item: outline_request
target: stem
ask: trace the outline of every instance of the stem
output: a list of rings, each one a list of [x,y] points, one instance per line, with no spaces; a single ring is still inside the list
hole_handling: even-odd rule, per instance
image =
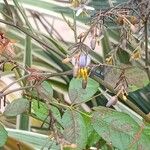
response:
[[[25,68],[27,67],[31,67],[32,63],[32,48],[31,37],[27,35],[26,38],[26,47],[24,55],[24,62]],[[19,115],[18,123],[17,123],[19,127],[19,129],[25,130],[29,130],[30,122],[29,115],[26,114],[28,113],[24,113]],[[29,113],[30,111],[31,107],[30,109],[29,107]],[[26,85],[26,81],[25,84],[23,85]],[[23,73],[26,74],[26,72]]]
[[[73,24],[74,28],[74,33],[75,43],[77,43],[77,30],[76,19],[76,15],[75,11],[73,11],[73,15],[74,25]]]
[[[149,65],[150,67],[149,61],[150,57],[149,59],[148,46],[148,23],[147,19],[144,23],[144,27],[145,31],[144,29],[145,35],[145,61],[146,71],[150,82],[150,72]]]
[[[17,80],[16,80],[8,85],[4,88],[2,88],[4,89],[0,91],[3,93],[5,91],[14,84],[28,77],[30,75],[25,75],[27,76],[24,76],[20,78]]]

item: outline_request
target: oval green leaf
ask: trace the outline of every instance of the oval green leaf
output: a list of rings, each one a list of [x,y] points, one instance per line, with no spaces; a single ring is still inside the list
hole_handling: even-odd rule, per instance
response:
[[[107,108],[100,107],[94,110],[92,117],[92,124],[97,133],[105,140],[110,144],[112,144],[112,145],[120,150],[135,150],[140,149],[145,150],[149,150],[150,144],[150,137],[145,134],[143,127],[141,127],[128,115],[124,113],[120,112]]]
[[[19,98],[19,99],[14,100],[9,104],[7,105],[3,114],[3,115],[8,116],[15,116],[20,114],[26,111],[29,107],[29,101],[27,99],[23,98]]]
[[[69,141],[69,142],[77,145],[77,150],[79,150],[84,149],[87,141],[87,132],[85,123],[83,118],[81,114],[77,112],[73,111],[66,111],[62,118],[62,124],[64,129],[63,134],[66,140]]]
[[[69,95],[71,102],[76,104],[78,103],[82,103],[87,101],[97,92],[99,85],[96,81],[90,78],[88,80],[86,89],[83,89],[82,86],[82,79],[73,78],[70,83],[69,88]]]

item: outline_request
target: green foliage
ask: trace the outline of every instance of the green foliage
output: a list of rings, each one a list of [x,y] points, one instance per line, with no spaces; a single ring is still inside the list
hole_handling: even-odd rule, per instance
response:
[[[16,66],[21,76],[28,74],[30,78],[25,78],[18,81],[19,85],[28,79],[34,78],[26,83],[32,86],[26,89],[25,84],[19,90],[25,87],[25,91],[23,91],[25,98],[16,99],[7,105],[3,114],[7,118],[29,111],[26,115],[27,120],[20,120],[21,124],[29,125],[28,122],[29,114],[38,121],[42,123],[41,128],[35,126],[33,131],[51,135],[46,136],[24,131],[9,131],[10,135],[31,144],[35,147],[41,149],[59,149],[63,147],[64,150],[71,149],[90,149],[90,147],[96,147],[97,149],[106,150],[112,149],[119,150],[136,150],[138,149],[149,150],[150,144],[150,131],[149,126],[150,118],[146,113],[150,112],[149,103],[149,86],[143,89],[149,82],[147,70],[148,66],[147,61],[145,56],[131,58],[133,51],[137,45],[142,49],[142,44],[148,48],[145,39],[139,39],[138,34],[131,33],[130,28],[131,23],[129,18],[130,12],[128,16],[124,15],[124,20],[128,20],[123,26],[123,31],[114,24],[119,15],[125,14],[122,11],[120,14],[119,8],[116,4],[124,1],[120,0],[115,1],[102,0],[94,0],[89,3],[97,9],[116,6],[110,10],[106,11],[99,11],[103,17],[93,18],[100,15],[95,11],[90,17],[74,17],[74,20],[66,19],[68,21],[76,39],[78,35],[78,28],[76,20],[89,21],[89,30],[84,31],[85,37],[81,37],[77,43],[67,43],[60,37],[61,41],[53,38],[49,29],[53,29],[47,21],[46,17],[51,17],[51,11],[64,13],[65,16],[71,16],[72,9],[55,5],[52,1],[32,0],[17,0],[13,0],[14,4],[8,5],[2,4],[2,9],[12,11],[13,15],[5,14],[1,9],[1,13],[4,17],[0,22],[10,25],[7,31],[8,39],[13,39],[17,41],[15,45],[15,58],[6,57],[6,63],[8,58],[9,66],[6,66],[5,61],[0,64],[0,68],[4,69],[3,75],[7,71],[13,74],[13,70]],[[87,85],[85,89],[82,88],[82,78],[72,78],[72,72],[77,64],[78,69],[83,69],[78,60],[81,53],[88,54],[92,57],[91,65],[86,66],[91,72],[90,77],[87,81]],[[104,98],[99,97],[100,94],[107,98],[107,100],[111,100],[111,96],[115,94],[117,103],[114,108],[121,111],[128,111],[131,109],[134,114],[130,115],[107,108],[99,107],[94,109],[87,106],[86,102],[93,102],[96,98],[102,102]],[[85,35],[90,33],[96,41],[96,46],[101,45],[97,51],[90,51],[90,48],[84,42],[87,37]],[[4,145],[7,139],[7,133],[0,123],[0,146]],[[97,83],[93,69],[97,67],[105,77],[104,81],[98,77]],[[31,16],[31,20],[39,20],[42,28],[37,24],[37,30],[32,27],[26,12]],[[77,63],[74,65],[70,63],[64,64],[61,62],[67,57],[71,63],[74,57]],[[3,89],[0,96],[2,100],[7,96],[7,91],[9,86]],[[113,63],[107,64],[106,60],[110,55],[113,59]],[[37,72],[28,72],[27,67],[36,68]],[[125,49],[121,49],[122,39],[119,38],[125,38]],[[121,97],[127,95],[126,91],[130,93],[126,101]],[[118,99],[122,101],[118,103],[126,107],[120,107],[117,109]],[[138,117],[140,120],[138,123],[130,116]],[[96,96],[99,85],[103,90]],[[122,79],[120,75],[122,70],[126,66]],[[124,85],[125,77],[127,81],[128,90]],[[112,23],[106,22],[109,18],[114,19]],[[117,16],[113,15],[115,9],[117,7]],[[45,80],[41,84],[38,77]],[[28,109],[31,101],[31,113]],[[99,37],[105,36],[98,42]],[[149,122],[146,126],[144,121]],[[43,32],[44,28],[48,33]],[[116,84],[120,89],[115,88]],[[105,68],[106,65],[106,71],[100,67]],[[111,70],[107,73],[107,68]],[[73,148],[74,144],[78,148]],[[83,71],[84,76],[87,74]],[[42,20],[45,22],[43,26]],[[43,14],[43,9],[46,10]],[[81,47],[85,45],[86,48]],[[71,49],[75,44],[76,46]],[[25,11],[23,7],[26,7]],[[13,89],[12,92],[17,89]],[[38,74],[40,71],[41,75]]]
[[[74,78],[70,81],[69,90],[69,95],[71,102],[75,104],[79,103],[83,103],[84,102],[89,101],[90,98],[97,92],[99,85],[97,82],[90,78],[88,80],[86,89],[83,89],[82,86],[82,79],[74,79]]]
[[[67,140],[71,143],[73,143],[77,145],[77,149],[80,150],[85,148],[87,140],[87,134],[86,125],[82,116],[80,113],[73,111],[67,110],[64,114],[62,118],[62,124],[64,129],[63,134],[66,140]]]
[[[1,123],[0,124],[0,147],[1,147],[6,143],[8,135],[7,136],[7,132]]]
[[[52,97],[53,95],[53,90],[51,84],[50,84],[46,81],[45,81],[41,83],[40,88],[41,90],[39,91],[43,93],[42,94],[46,95],[44,96]]]
[[[17,99],[11,102],[11,103],[7,105],[3,114],[3,115],[8,116],[15,116],[20,114],[26,111],[29,107],[29,100],[28,100],[24,98],[20,98],[18,99]]]
[[[120,150],[130,149],[135,150],[136,150],[140,147],[145,150],[148,150],[150,146],[149,140],[150,142],[150,136],[148,136],[143,131],[143,127],[138,125],[130,116],[124,113],[118,112],[114,110],[110,109],[106,109],[106,108],[101,107],[99,108],[95,108],[95,110],[92,115],[92,124],[97,133],[105,140],[109,143]]]

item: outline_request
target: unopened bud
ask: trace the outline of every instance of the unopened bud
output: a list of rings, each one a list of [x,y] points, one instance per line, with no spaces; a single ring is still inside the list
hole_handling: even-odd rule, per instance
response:
[[[85,36],[85,33],[83,32],[76,38],[81,39]]]
[[[77,77],[78,76],[79,66],[76,64],[73,68],[73,77]]]
[[[96,46],[96,39],[97,38],[93,37],[90,42],[91,49],[94,50]]]
[[[115,95],[116,96],[112,96],[109,100],[106,105],[106,107],[109,107],[116,104],[118,100],[117,96]]]

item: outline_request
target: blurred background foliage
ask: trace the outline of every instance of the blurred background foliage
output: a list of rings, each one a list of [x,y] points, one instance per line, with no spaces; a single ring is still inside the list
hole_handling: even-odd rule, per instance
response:
[[[16,41],[15,46],[15,59],[18,63],[22,64],[24,58],[24,54],[26,42],[26,35],[22,32],[26,32],[33,35],[35,38],[31,40],[32,42],[32,67],[39,69],[43,71],[49,71],[53,73],[62,72],[70,70],[72,66],[71,64],[63,64],[62,61],[68,53],[67,49],[70,45],[74,43],[73,33],[66,23],[63,19],[62,14],[71,22],[73,22],[72,15],[72,10],[69,6],[69,4],[67,1],[53,0],[14,0],[15,1],[8,0],[9,6],[13,14],[8,14],[8,7],[4,1],[0,0],[0,7],[1,19],[6,21],[7,25],[0,23],[1,31],[5,33],[9,38]],[[112,48],[110,45],[118,43],[120,38],[119,33],[119,28],[116,28],[113,23],[112,26],[108,26],[105,33],[104,37],[101,42],[100,46],[96,47],[96,50],[91,52],[90,56],[91,55],[93,62],[102,62],[105,60]],[[133,87],[133,90],[129,94],[129,99],[147,115],[150,111],[150,85],[145,78],[145,86],[143,88],[139,87]],[[46,81],[51,84],[54,91],[54,97],[62,100],[64,99],[68,102],[68,95],[67,93],[72,76],[65,76],[57,77],[58,76],[50,78]],[[33,105],[33,109],[34,111],[32,121],[32,130],[37,132],[46,134],[47,130],[43,130],[47,127],[46,122],[44,126],[43,124],[43,129],[39,128],[39,124],[41,124],[44,119],[40,116],[47,115],[44,104],[41,103],[40,111],[36,111],[37,106]],[[110,0],[93,0],[88,4],[93,7],[97,10],[105,9],[110,7]],[[76,18],[78,22],[77,26],[79,33],[86,30],[89,26],[88,23],[89,17],[83,17],[81,16]],[[95,98],[93,98],[90,102],[86,103],[91,107],[100,105],[105,106],[107,102],[105,96],[100,96]],[[117,54],[119,62],[126,64],[130,58],[129,53],[125,51],[120,53],[119,54],[119,50]],[[9,134],[16,138],[19,134],[19,138],[21,137],[23,141],[31,143],[31,142],[25,132],[17,133],[8,129]],[[17,6],[18,2],[21,7],[24,7],[28,19],[32,27],[27,26],[21,14],[18,10]],[[6,64],[4,69],[7,74],[3,74],[2,77],[8,77],[14,80],[15,75],[13,71],[10,70],[11,67],[9,63]],[[11,127],[15,128],[16,118],[14,117],[6,118],[2,120],[7,127]],[[37,143],[42,143],[42,141],[37,139],[41,135],[37,135],[34,140],[36,141],[33,145],[38,147]],[[111,3],[115,5],[126,2],[123,0],[116,0]],[[142,74],[137,70],[135,73],[140,75],[136,78],[140,78]],[[17,25],[22,26],[22,31],[16,28]],[[130,52],[132,52],[134,43],[131,43],[131,47]],[[103,68],[99,68],[97,71],[104,72]],[[34,116],[40,118],[41,122],[36,120]],[[41,136],[41,140],[47,137]],[[4,82],[4,86],[6,85],[5,80],[0,82]],[[57,147],[56,142],[53,147]],[[10,96],[8,100],[12,101]],[[87,39],[86,43],[89,44]],[[112,81],[111,77],[109,80]],[[124,111],[123,109],[120,111]]]

